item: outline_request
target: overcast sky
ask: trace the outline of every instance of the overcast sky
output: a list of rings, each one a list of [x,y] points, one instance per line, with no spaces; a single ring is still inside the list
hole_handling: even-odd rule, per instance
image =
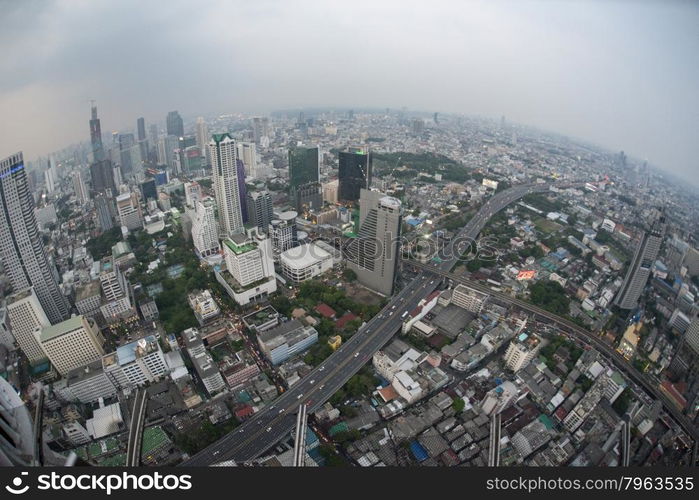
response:
[[[176,109],[186,116],[222,112],[267,112],[274,109],[309,106],[380,107],[498,116],[591,141],[643,159],[696,182],[699,174],[699,2],[565,1],[358,1],[328,2],[292,1],[66,0],[62,1],[0,0],[0,157],[21,150],[31,159],[88,138],[89,99],[97,100],[103,131],[133,129],[138,116],[163,123],[167,111]]]

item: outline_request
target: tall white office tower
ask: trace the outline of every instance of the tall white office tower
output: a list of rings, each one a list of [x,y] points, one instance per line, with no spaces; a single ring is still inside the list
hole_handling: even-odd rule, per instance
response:
[[[209,140],[209,136],[208,127],[203,117],[199,117],[196,119],[195,132],[195,136],[197,145],[200,150],[202,155],[205,155],[208,162],[210,160],[208,152],[207,144]]]
[[[256,179],[257,170],[256,146],[254,143],[242,142],[237,142],[237,157],[243,161],[246,178],[251,179]]]
[[[50,194],[55,191],[55,184],[56,182],[54,170],[50,168],[44,171],[45,180],[45,184],[47,193]]]
[[[69,316],[69,306],[59,287],[44,249],[43,243],[38,231],[34,210],[35,204],[29,189],[22,153],[18,153],[0,161],[0,256],[14,290],[18,291],[33,287],[40,303],[50,321],[56,324]]]
[[[201,257],[205,257],[218,254],[220,250],[218,235],[218,228],[215,216],[215,205],[213,200],[209,198],[204,200],[198,201],[196,203],[195,213],[192,222],[192,241],[197,252]]]
[[[88,191],[84,181],[82,177],[82,173],[76,170],[73,174],[73,182],[74,192],[77,200],[80,205],[86,203],[89,198]]]
[[[228,133],[214,134],[209,144],[210,157],[212,166],[213,189],[218,211],[219,223],[221,230],[221,236],[229,236],[244,233],[244,228],[241,205],[244,200],[240,199],[239,181],[238,176],[236,143]]]
[[[6,308],[7,316],[11,330],[19,347],[26,356],[32,365],[40,363],[46,359],[46,355],[34,336],[34,332],[37,328],[41,328],[51,325],[37,297],[32,288],[28,288],[12,295],[7,299]]]
[[[34,332],[34,336],[55,368],[61,375],[65,376],[72,370],[83,367],[90,363],[100,360],[104,354],[103,344],[104,340],[93,319],[82,316],[75,316],[58,324],[42,328],[37,328]]]
[[[360,226],[357,238],[351,241],[347,248],[348,267],[356,272],[359,282],[371,289],[386,296],[392,295],[394,286],[396,269],[399,258],[399,244],[401,225],[401,202],[397,199],[376,191],[371,191],[361,187],[360,196]]]

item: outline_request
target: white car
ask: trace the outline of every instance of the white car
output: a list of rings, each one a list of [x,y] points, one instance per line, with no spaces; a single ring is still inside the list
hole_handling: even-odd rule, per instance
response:
[[[299,394],[297,397],[297,400],[302,398],[300,397],[303,397],[303,394]]]
[[[323,366],[321,366],[319,370],[319,371],[323,371],[325,367]]]
[[[358,352],[356,352],[354,356],[356,359],[358,357],[360,353]]]
[[[316,382],[315,381],[314,379],[310,381],[311,386],[312,385]]]
[[[267,432],[270,432],[272,428],[271,426],[267,428]]]
[[[284,412],[284,409],[280,409],[278,413],[281,414]]]

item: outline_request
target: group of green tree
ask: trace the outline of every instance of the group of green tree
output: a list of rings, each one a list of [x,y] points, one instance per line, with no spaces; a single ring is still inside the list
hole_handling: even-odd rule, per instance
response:
[[[532,303],[552,313],[560,315],[569,315],[570,300],[562,286],[558,282],[552,281],[546,281],[542,280],[537,282],[530,287],[530,298]]]
[[[235,418],[230,418],[227,422],[215,425],[206,417],[201,426],[187,431],[175,434],[173,440],[177,447],[191,456],[213,443],[225,435],[229,433],[240,424]]]
[[[441,174],[443,180],[462,183],[471,178],[472,174],[460,163],[443,155],[427,152],[419,153],[397,152],[389,153],[381,152],[377,152],[373,154],[373,160],[375,167],[379,171],[386,174],[393,173],[394,176],[399,178],[402,176],[413,179],[420,173],[432,175],[437,173]],[[403,167],[404,165],[409,170],[393,170],[397,167]]]
[[[112,247],[122,239],[121,227],[115,227],[104,232],[99,236],[89,239],[86,244],[86,248],[94,260],[98,260],[106,256],[111,255]]]

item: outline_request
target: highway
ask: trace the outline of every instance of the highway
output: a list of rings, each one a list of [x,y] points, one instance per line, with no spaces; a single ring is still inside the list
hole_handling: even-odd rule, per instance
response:
[[[569,333],[593,347],[608,359],[618,369],[624,373],[637,385],[643,388],[647,394],[653,398],[662,402],[665,409],[695,442],[699,439],[699,432],[689,419],[679,411],[665,395],[646,377],[613,348],[593,333],[568,320],[522,300],[514,298],[504,293],[494,291],[489,287],[479,282],[466,279],[447,272],[437,270],[432,266],[411,262],[415,267],[423,269],[437,276],[450,279],[454,282],[463,284],[482,292],[487,293],[503,302],[511,304],[533,315],[544,319],[548,322],[556,324],[559,329]]]
[[[425,297],[436,289],[440,279],[427,273],[421,273],[390,300],[384,309],[361,328],[344,344],[321,364],[279,397],[270,405],[262,409],[230,433],[184,462],[182,466],[207,466],[226,461],[245,462],[255,459],[288,435],[295,425],[295,414],[300,404],[306,404],[309,412],[316,411],[356,373],[400,330],[404,318]],[[463,252],[454,247],[465,240],[474,240],[492,216],[512,202],[530,193],[548,191],[549,184],[515,186],[496,194],[487,201],[441,253],[444,257],[443,261],[434,263],[434,271],[449,272]]]
[[[143,388],[138,388],[134,398],[134,403],[131,415],[127,448],[126,466],[131,466],[135,467],[140,465],[143,430],[144,421],[147,398],[147,391]]]

